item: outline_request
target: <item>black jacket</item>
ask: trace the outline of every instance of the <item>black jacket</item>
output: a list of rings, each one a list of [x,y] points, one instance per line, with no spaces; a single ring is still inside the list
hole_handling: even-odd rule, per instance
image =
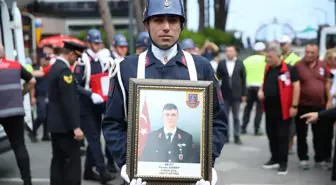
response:
[[[199,163],[199,159],[197,160],[198,156],[195,149],[193,142],[192,135],[178,128],[177,129],[172,140],[171,144],[168,144],[165,133],[163,128],[161,128],[148,134],[143,152],[140,158],[140,161],[155,162],[167,162],[190,163]]]
[[[232,76],[230,78],[226,64],[227,60],[223,60],[219,62],[217,70],[217,74],[218,78],[222,80],[222,85],[221,87],[223,98],[228,101],[232,101],[241,100],[241,96],[246,96],[246,73],[244,65],[242,61],[238,60],[235,61],[235,64]]]
[[[79,102],[76,89],[76,85],[75,80],[68,66],[63,61],[58,59],[53,65],[50,70],[47,77],[48,79],[48,91],[49,99],[48,114],[48,118],[47,122],[48,130],[52,133],[73,133],[74,129],[79,127],[80,125],[79,106]]]

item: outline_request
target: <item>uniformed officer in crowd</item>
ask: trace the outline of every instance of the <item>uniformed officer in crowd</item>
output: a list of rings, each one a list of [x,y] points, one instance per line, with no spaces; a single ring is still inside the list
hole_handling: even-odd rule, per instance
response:
[[[104,111],[105,107],[104,101],[102,96],[98,94],[91,91],[90,81],[92,76],[97,74],[101,74],[104,70],[101,63],[98,59],[97,55],[101,48],[100,44],[103,43],[100,31],[96,29],[92,29],[88,31],[86,41],[88,42],[89,48],[85,50],[82,57],[83,63],[76,66],[75,73],[80,102],[80,109],[81,127],[85,134],[88,144],[86,152],[86,156],[85,167],[83,176],[84,180],[90,180],[99,181],[104,184],[112,179],[111,175],[107,171],[107,170],[100,140],[101,132],[101,123],[102,115]],[[96,174],[94,167],[96,167],[99,174]]]
[[[193,142],[193,138],[191,134],[181,129],[177,126],[177,122],[179,117],[179,111],[176,105],[171,103],[169,103],[164,106],[162,111],[163,127],[157,130],[150,132],[147,137],[145,145],[143,151],[140,156],[140,161],[159,162],[164,162],[187,163],[199,163],[200,156],[198,151],[201,150],[196,150]]]
[[[254,104],[256,104],[256,108],[254,120],[254,134],[257,136],[263,135],[261,134],[260,127],[262,115],[262,106],[261,102],[258,98],[258,91],[261,86],[263,82],[264,73],[266,64],[266,58],[264,52],[266,48],[265,44],[261,42],[256,42],[253,48],[256,53],[250,56],[243,61],[245,67],[246,73],[247,96],[246,104],[243,115],[242,121],[242,125],[241,130],[242,134],[247,134],[247,127],[250,120],[250,115]]]
[[[150,47],[150,42],[149,33],[145,31],[146,32],[143,32],[139,33],[136,43],[136,54],[139,54],[143,52],[148,49],[149,45]]]
[[[126,37],[122,34],[117,34],[113,39],[113,43],[111,48],[112,54],[112,58],[114,59],[118,59],[122,58],[126,56],[128,51],[128,43]]]
[[[16,158],[17,164],[19,168],[24,185],[32,185],[31,176],[29,155],[25,144],[24,137],[24,121],[25,111],[23,105],[23,96],[31,90],[35,86],[36,81],[33,77],[19,62],[15,61],[5,60],[5,51],[3,46],[0,42],[0,94],[1,92],[0,101],[0,123],[3,127],[6,133]],[[22,90],[21,79],[26,80]]]
[[[188,52],[192,54],[198,55],[199,54],[196,49],[196,46],[194,42],[191,38],[188,38],[184,39],[181,43],[181,49]]]
[[[127,105],[123,102],[128,102],[129,80],[131,78],[168,79],[191,80],[205,80],[214,82],[214,97],[213,128],[213,146],[212,151],[213,167],[217,157],[219,157],[225,141],[227,133],[227,116],[224,110],[224,104],[222,96],[217,86],[212,67],[207,59],[203,57],[184,52],[177,43],[185,21],[185,17],[182,0],[170,0],[167,4],[165,1],[147,0],[144,16],[144,24],[149,33],[152,43],[148,51],[139,55],[134,55],[126,57],[120,64],[119,78],[112,78],[110,84],[110,91],[103,123],[103,132],[109,150],[112,154],[117,164],[121,169],[123,178],[128,181],[124,173],[126,160],[127,121]],[[216,172],[213,168],[213,175],[216,176]],[[123,82],[122,86],[119,82]]]
[[[85,138],[80,126],[79,101],[77,94],[76,83],[70,70],[70,65],[77,61],[86,47],[72,42],[64,42],[64,48],[61,49],[61,54],[57,59],[55,63],[51,68],[48,74],[48,89],[49,101],[47,126],[51,134],[52,150],[52,157],[50,171],[50,185],[76,185],[81,184],[81,168],[80,145],[80,141]]]
[[[36,98],[36,107],[37,115],[36,120],[35,120],[33,125],[33,129],[31,133],[29,133],[29,136],[33,143],[38,141],[37,136],[37,132],[40,126],[43,124],[43,135],[42,140],[45,141],[49,141],[50,139],[46,124],[47,118],[47,114],[48,96],[47,98],[48,90],[48,82],[47,77],[37,77],[36,80],[37,82],[35,86],[35,91],[33,96]],[[34,67],[35,70],[39,70],[41,67],[45,67],[49,65],[49,63],[50,57],[48,56],[44,53],[42,53],[40,57],[39,63],[35,66]]]

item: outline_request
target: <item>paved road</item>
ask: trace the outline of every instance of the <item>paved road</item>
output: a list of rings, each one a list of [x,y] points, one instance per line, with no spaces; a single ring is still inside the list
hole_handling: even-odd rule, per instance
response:
[[[265,136],[257,137],[251,135],[247,135],[242,137],[244,144],[243,146],[237,146],[233,144],[228,144],[225,146],[221,156],[216,162],[216,168],[219,178],[217,185],[276,185],[280,184],[289,185],[333,185],[330,181],[330,173],[322,170],[313,168],[308,171],[301,171],[298,167],[298,161],[296,155],[290,156],[289,169],[289,174],[286,176],[277,176],[275,170],[263,170],[260,166],[269,159],[269,153],[267,139]],[[27,144],[29,149],[32,167],[32,174],[34,178],[35,185],[48,185],[49,169],[51,154],[50,142],[41,142],[33,145],[28,139]],[[20,185],[19,173],[12,152],[10,152],[0,156],[0,185]],[[120,185],[120,179],[109,183],[111,184]],[[99,183],[87,182],[83,182],[83,185],[93,185]],[[252,124],[250,124],[249,130],[252,134]]]

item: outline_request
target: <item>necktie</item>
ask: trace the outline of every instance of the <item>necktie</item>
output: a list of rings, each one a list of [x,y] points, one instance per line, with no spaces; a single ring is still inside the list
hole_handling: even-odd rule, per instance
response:
[[[167,140],[170,145],[171,141],[172,133],[168,133],[167,136],[168,136]]]
[[[168,57],[164,57],[163,61],[165,65],[168,61]]]

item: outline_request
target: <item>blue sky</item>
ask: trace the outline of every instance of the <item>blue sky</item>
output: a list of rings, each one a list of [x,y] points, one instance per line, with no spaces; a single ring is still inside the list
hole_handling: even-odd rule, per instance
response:
[[[235,29],[243,31],[245,36],[249,36],[253,39],[256,31],[263,24],[272,22],[273,18],[277,18],[280,23],[288,23],[297,31],[303,30],[308,26],[316,28],[319,23],[327,23],[333,25],[335,25],[334,3],[329,0],[231,0],[227,25],[227,29]],[[198,12],[198,0],[188,0],[187,6],[188,10],[187,15],[188,20],[187,27],[188,29],[197,30],[199,17]],[[210,21],[210,25],[214,26],[214,14],[211,10]],[[210,0],[210,6],[213,6],[213,0]]]

